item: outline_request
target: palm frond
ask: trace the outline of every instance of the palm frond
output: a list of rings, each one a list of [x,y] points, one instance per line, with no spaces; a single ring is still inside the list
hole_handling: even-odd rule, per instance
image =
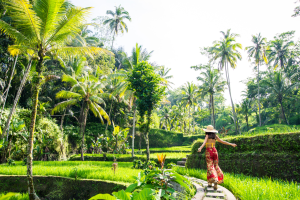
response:
[[[55,106],[51,112],[51,114],[52,114],[62,111],[66,108],[70,106],[75,105],[78,103],[78,99],[69,99],[71,100],[64,101],[60,103],[59,103]]]
[[[56,95],[57,100],[59,98],[68,99],[72,98],[73,99],[81,99],[82,95],[74,92],[62,90],[63,91],[59,91]]]

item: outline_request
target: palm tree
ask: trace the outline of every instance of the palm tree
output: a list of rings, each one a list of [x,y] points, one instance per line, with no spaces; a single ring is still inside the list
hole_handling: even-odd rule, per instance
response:
[[[35,128],[35,126],[39,94],[42,84],[49,79],[43,76],[44,69],[43,64],[45,60],[45,57],[54,54],[65,56],[71,54],[83,54],[92,56],[95,53],[104,52],[103,49],[95,47],[70,47],[67,44],[80,33],[80,28],[84,22],[86,16],[91,8],[78,8],[71,5],[66,0],[38,0],[34,1],[22,0],[12,0],[6,2],[5,7],[9,12],[12,20],[11,25],[0,19],[0,29],[3,31],[15,41],[15,45],[9,46],[9,50],[12,55],[24,54],[29,56],[29,64],[21,84],[12,109],[10,115],[12,116],[20,94],[25,83],[29,72],[32,61],[36,62],[36,72],[32,82],[34,86],[33,91],[33,105],[31,118],[31,122],[29,130],[29,140],[27,166],[29,196],[31,200],[38,198],[34,190],[32,172],[32,161],[33,139]],[[12,118],[10,116],[3,130],[6,131]]]
[[[181,88],[183,96],[182,101],[186,103],[186,107],[187,105],[189,108],[189,134],[190,132],[190,127],[191,121],[190,123],[191,118],[190,109],[191,111],[191,106],[195,106],[200,95],[198,87],[193,83],[191,82],[187,82],[187,84],[186,84]]]
[[[115,6],[115,12],[111,10],[107,10],[107,14],[111,16],[112,17],[108,19],[103,22],[104,25],[109,24],[111,31],[114,32],[111,49],[113,49],[113,44],[115,39],[115,35],[118,35],[119,31],[121,31],[121,33],[124,33],[124,28],[126,32],[128,32],[128,28],[127,25],[124,20],[126,19],[130,21],[131,21],[131,19],[128,12],[120,5],[118,6],[119,7]]]
[[[290,85],[287,84],[287,80],[290,79],[292,79],[292,77],[287,77],[285,73],[281,70],[277,71],[270,71],[267,76],[266,79],[262,80],[262,83],[266,89],[268,91],[272,94],[274,94],[278,101],[281,106],[281,109],[283,117],[286,123],[286,124],[290,125],[289,124],[285,115],[283,104],[283,102],[284,98],[288,96],[290,93],[295,87],[300,85],[300,83],[298,82],[291,83]],[[297,73],[293,74],[296,75]]]
[[[160,122],[160,128],[164,128],[163,127],[167,130],[170,130],[171,128],[171,116],[170,116],[172,111],[170,107],[168,106],[164,106],[162,109],[161,114],[160,112],[161,117]]]
[[[169,75],[170,70],[172,69],[168,68],[164,67],[166,66],[161,66],[159,69],[158,74],[161,76],[162,80],[162,85],[166,86],[169,91],[171,87],[171,84],[175,84],[171,82],[170,83],[169,79],[173,78],[173,75]]]
[[[68,91],[64,90],[61,91],[56,94],[56,98],[68,99],[67,100],[57,104],[52,110],[52,114],[63,110],[70,106],[76,105],[81,107],[79,120],[80,124],[80,133],[82,136],[81,157],[82,161],[84,160],[83,154],[84,144],[84,136],[86,123],[88,112],[90,109],[94,115],[100,119],[102,124],[104,124],[103,117],[110,125],[110,121],[109,117],[105,111],[101,106],[106,104],[102,98],[104,96],[102,88],[104,87],[102,83],[98,82],[90,81],[88,76],[83,77],[78,80],[71,76],[67,75],[63,75],[62,81],[71,84],[72,88]]]
[[[137,42],[135,48],[133,48],[132,53],[130,57],[125,57],[124,66],[126,66],[127,72],[125,71],[119,71],[114,74],[109,75],[109,78],[114,78],[119,77],[117,78],[123,79],[115,90],[113,94],[118,94],[121,98],[127,91],[131,103],[130,104],[134,111],[133,122],[132,145],[132,157],[134,157],[134,136],[135,130],[136,114],[137,108],[135,103],[136,99],[135,95],[131,88],[129,86],[130,82],[129,84],[128,78],[132,72],[133,68],[138,65],[139,62],[144,61],[148,61],[150,58],[153,51],[149,52],[148,53],[147,49],[143,49],[141,45],[139,46]],[[140,135],[140,141],[142,137]]]
[[[258,73],[257,78],[258,92],[258,96],[259,114],[259,126],[261,126],[261,110],[260,103],[259,78],[259,67],[262,60],[262,59],[264,60],[266,64],[268,64],[268,60],[265,53],[266,49],[266,38],[262,38],[260,34],[260,33],[256,36],[252,35],[252,41],[254,45],[255,46],[251,46],[247,47],[246,48],[249,58],[254,58],[257,66]]]
[[[239,125],[237,119],[236,112],[235,114],[234,104],[232,100],[231,91],[229,72],[228,64],[229,65],[235,70],[237,61],[242,59],[242,57],[238,49],[242,49],[242,45],[240,43],[236,43],[236,38],[240,35],[232,33],[231,33],[229,28],[226,33],[222,31],[221,32],[224,38],[220,41],[217,41],[215,45],[212,47],[208,49],[209,53],[213,56],[211,60],[212,61],[216,61],[218,62],[219,70],[221,70],[225,69],[225,73],[230,97],[232,108],[233,117],[235,125],[236,133],[240,133],[239,129]]]
[[[250,114],[251,116],[251,101],[247,98],[243,100],[241,106],[241,112],[245,115],[245,119],[247,124],[247,131],[249,131],[249,127],[248,120]]]
[[[219,92],[224,91],[224,89],[226,82],[222,80],[222,74],[219,73],[217,69],[212,69],[214,68],[210,65],[206,65],[204,66],[200,66],[199,69],[204,69],[204,71],[200,73],[200,77],[197,77],[198,80],[202,82],[200,86],[199,85],[199,89],[201,92],[203,97],[207,95],[211,96],[210,97],[210,107],[212,112],[211,113],[211,118],[213,126],[215,127],[215,123],[214,100],[214,95]]]
[[[282,69],[286,69],[289,65],[290,53],[290,47],[294,45],[294,44],[292,41],[286,42],[282,39],[277,39],[273,41],[271,41],[270,45],[270,49],[268,50],[267,51],[269,59],[269,61],[273,63],[273,67],[276,69],[279,65]]]

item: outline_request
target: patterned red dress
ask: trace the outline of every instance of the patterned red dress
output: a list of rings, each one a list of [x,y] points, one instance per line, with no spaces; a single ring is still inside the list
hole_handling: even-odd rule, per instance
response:
[[[206,152],[205,152],[207,167],[207,181],[210,183],[216,183],[220,184],[223,183],[224,176],[222,171],[218,165],[218,153],[216,148],[214,147],[206,147]]]

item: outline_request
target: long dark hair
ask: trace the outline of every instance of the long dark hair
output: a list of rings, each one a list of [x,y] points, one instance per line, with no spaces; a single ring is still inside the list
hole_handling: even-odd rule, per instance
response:
[[[208,139],[216,139],[216,133],[212,132],[206,132],[206,135],[208,135]]]

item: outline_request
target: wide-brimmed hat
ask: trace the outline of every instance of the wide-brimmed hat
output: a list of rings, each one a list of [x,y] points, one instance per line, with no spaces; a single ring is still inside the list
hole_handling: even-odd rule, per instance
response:
[[[211,132],[218,133],[218,131],[214,129],[215,128],[211,125],[208,125],[206,129],[202,129],[206,132]]]

